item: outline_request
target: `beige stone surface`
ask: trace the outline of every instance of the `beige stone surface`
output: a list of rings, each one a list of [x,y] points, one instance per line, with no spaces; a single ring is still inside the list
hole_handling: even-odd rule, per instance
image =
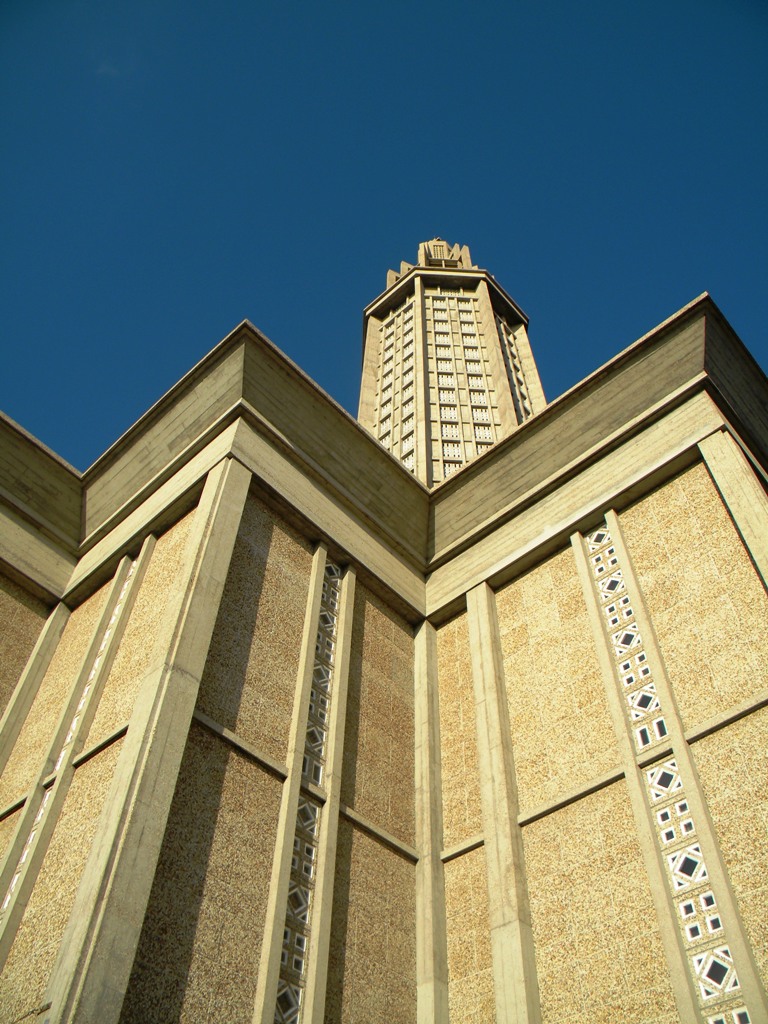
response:
[[[69,618],[0,780],[0,807],[4,807],[23,794],[34,781],[52,742],[53,733],[69,694],[76,681],[84,656],[93,637],[107,598],[110,584],[106,584],[74,610]]]
[[[472,677],[467,617],[463,612],[437,631],[437,672],[438,676],[443,814],[443,846],[447,848],[482,831],[474,692]]]
[[[325,1020],[326,1024],[414,1024],[416,1017],[415,928],[415,868],[413,864],[342,818],[339,827]]]
[[[651,891],[644,870],[626,785],[622,780],[524,827],[523,835],[543,1024],[658,1024],[662,1021],[678,1022]]]
[[[160,639],[157,634],[158,625],[163,622],[163,612],[182,568],[185,545],[194,514],[194,509],[158,539],[133,607],[110,672],[101,695],[85,746],[90,746],[128,722],[139,687]]]
[[[280,798],[280,783],[220,739],[194,724],[188,739],[137,953],[120,1020],[140,1024],[183,1022],[198,1024],[250,1024],[264,925]]]
[[[21,813],[21,809],[18,810],[8,815],[0,821],[0,863],[1,863],[11,841]]]
[[[312,559],[309,546],[252,495],[247,500],[224,591],[198,698],[198,709],[280,761],[285,760],[297,675]]]
[[[584,599],[572,552],[568,547],[496,593],[497,607],[510,723],[521,812],[548,803],[614,768],[618,763],[618,754]]]
[[[41,600],[27,592],[0,570],[0,716],[6,707],[47,617],[49,609]]]
[[[444,867],[447,932],[449,999],[450,1024],[491,1024],[496,1018],[490,938],[490,927],[488,906],[485,849],[481,847],[447,862]]]
[[[350,659],[341,801],[402,841],[413,845],[415,828],[414,787],[414,646],[412,629],[406,622],[358,583],[356,590]]]
[[[693,726],[739,704],[768,687],[768,598],[704,464],[697,464],[620,515],[626,542],[646,601],[685,727]]]
[[[49,974],[53,966],[95,832],[99,814],[110,785],[122,743],[117,741],[76,770],[61,813],[0,979],[0,1021],[11,1022],[41,1005]]]
[[[693,744],[692,750],[727,870],[736,896],[738,906],[764,985],[768,986],[768,849],[766,841],[768,834],[768,709],[764,708]]]

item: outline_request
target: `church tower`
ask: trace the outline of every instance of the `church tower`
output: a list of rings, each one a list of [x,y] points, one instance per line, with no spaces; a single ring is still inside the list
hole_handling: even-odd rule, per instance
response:
[[[364,363],[358,419],[391,452],[428,487],[437,484],[508,435],[546,404],[527,334],[527,317],[488,272],[472,264],[469,249],[435,238],[419,245],[416,265],[401,263],[400,270],[387,272],[387,289],[364,310]]]

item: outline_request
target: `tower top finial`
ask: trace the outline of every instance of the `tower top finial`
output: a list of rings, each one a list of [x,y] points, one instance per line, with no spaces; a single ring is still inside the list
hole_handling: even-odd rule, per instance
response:
[[[468,247],[457,244],[451,245],[438,237],[419,244],[417,261],[419,266],[429,266],[444,267],[454,269],[472,269],[472,264]]]
[[[387,284],[388,288],[416,266],[435,268],[458,269],[476,269],[472,263],[469,248],[458,244],[451,245],[439,237],[435,237],[419,244],[416,265],[402,261],[399,271],[388,271],[387,278]]]

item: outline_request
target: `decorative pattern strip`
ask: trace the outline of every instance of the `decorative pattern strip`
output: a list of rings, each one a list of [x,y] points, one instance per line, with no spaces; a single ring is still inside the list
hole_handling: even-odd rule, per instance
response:
[[[604,622],[608,630],[624,697],[624,709],[629,721],[636,750],[640,751],[667,738],[667,726],[663,716],[652,672],[635,617],[631,599],[627,591],[625,580],[608,529],[600,528],[586,538],[590,566],[597,590]]]
[[[705,1024],[753,1024],[741,998],[740,985],[703,855],[678,764],[674,756],[660,760],[643,771],[644,790],[651,813],[680,932]],[[615,546],[608,529],[602,526],[586,537],[589,564],[612,651],[616,672],[624,697],[624,710],[637,753],[662,742],[667,736],[667,726],[648,657]]]
[[[123,606],[136,566],[135,560],[130,566],[88,677],[66,736],[55,762],[54,773],[58,773],[71,747],[78,730],[78,726],[94,682],[98,674],[106,649]],[[17,865],[0,909],[0,923],[5,914],[24,870],[29,855],[51,799],[55,781],[46,789],[23,848]]]
[[[311,912],[315,878],[321,812],[318,803],[302,795],[299,800],[295,829],[290,880],[283,937],[280,973],[274,1020],[276,1024],[293,1024],[300,1020],[304,986],[306,978]],[[342,570],[328,561],[325,569],[317,635],[302,771],[305,782],[321,785],[324,777],[333,670],[336,648]]]

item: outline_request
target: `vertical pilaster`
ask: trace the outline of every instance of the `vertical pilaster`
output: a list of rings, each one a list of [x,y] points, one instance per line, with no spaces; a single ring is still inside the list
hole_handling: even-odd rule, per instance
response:
[[[482,583],[467,593],[467,605],[476,711],[479,762],[481,777],[481,798],[487,868],[490,926],[497,1024],[533,1024],[541,1020],[533,941],[524,868],[524,858],[521,832],[517,823],[518,799],[507,707],[495,598],[488,584]]]
[[[511,385],[508,379],[506,366],[501,347],[502,341],[498,335],[495,314],[486,281],[480,280],[477,286],[480,314],[479,318],[483,329],[483,344],[488,361],[500,425],[497,433],[496,440],[507,436],[515,430],[519,424],[511,393]]]
[[[723,431],[710,435],[699,442],[699,448],[717,488],[733,519],[745,545],[750,554],[764,585],[768,588],[768,496],[740,447],[729,433]]]
[[[323,807],[317,858],[317,868],[311,922],[309,956],[302,1021],[306,1024],[322,1024],[324,1017],[327,978],[331,932],[344,746],[347,700],[356,577],[353,568],[347,568],[342,584],[338,624],[331,710],[328,733],[325,779],[326,801]]]
[[[414,382],[416,410],[416,426],[417,434],[415,476],[429,487],[433,484],[432,429],[432,412],[430,398],[430,367],[433,362],[430,357],[426,325],[423,280],[417,275],[414,282],[414,335],[417,347],[417,371]]]
[[[74,774],[73,761],[80,752],[88,732],[103,684],[107,677],[129,615],[137,589],[154,545],[154,538],[149,537],[135,565],[127,555],[119,565],[100,619],[60,715],[48,749],[43,755],[40,768],[27,796],[17,830],[0,874],[0,892],[6,894],[0,912],[0,964],[4,964],[26,906]]]
[[[301,654],[289,737],[287,763],[288,773],[283,785],[266,918],[266,925],[254,1005],[253,1024],[273,1024],[279,983],[285,914],[288,896],[296,820],[302,780],[302,769],[313,672],[315,647],[322,596],[327,551],[324,545],[319,545],[314,555],[302,636]]]
[[[157,627],[158,644],[141,684],[115,773],[46,994],[51,1006],[45,1024],[117,1024],[139,937],[205,661],[249,485],[250,473],[235,460],[225,459],[210,471],[190,531],[177,590]]]
[[[43,627],[33,650],[0,722],[0,773],[3,771],[44,677],[70,615],[70,609],[61,601],[52,611]]]
[[[426,620],[415,634],[415,785],[416,841],[419,858],[416,867],[417,1024],[448,1024],[448,990],[447,935],[443,863],[441,857],[443,829],[442,818],[439,716],[437,676],[437,645],[435,628]]]

